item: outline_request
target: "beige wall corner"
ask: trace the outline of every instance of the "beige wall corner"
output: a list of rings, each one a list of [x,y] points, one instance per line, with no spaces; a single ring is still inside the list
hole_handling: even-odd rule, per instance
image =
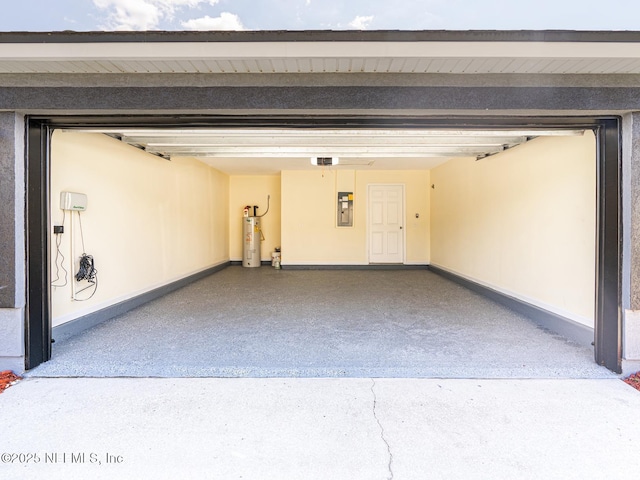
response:
[[[325,171],[282,171],[282,261],[284,265],[307,264],[364,264],[364,247],[358,214],[360,200],[356,192],[354,200],[355,219],[353,227],[336,227],[336,174],[335,170],[326,169]]]
[[[540,137],[503,153],[477,161],[473,158],[452,160],[432,170],[430,178],[435,187],[431,192],[431,258],[433,264],[593,328],[595,303],[596,213],[596,190],[595,137],[589,130],[581,137]]]
[[[368,265],[367,236],[367,190],[369,184],[402,184],[405,188],[406,264],[427,264],[429,260],[429,217],[430,213],[428,188],[430,175],[429,171],[369,171],[361,170],[351,171],[326,169],[314,171],[282,171],[282,256],[284,265],[308,264],[317,265]],[[352,227],[337,227],[337,193],[343,191],[353,191],[354,222]]]
[[[52,235],[51,247],[52,277],[56,286],[52,287],[53,327],[57,325],[188,276],[229,260],[228,212],[229,176],[191,158],[176,158],[169,161],[146,153],[105,135],[55,131],[52,142],[51,177],[51,220],[53,225],[64,225],[65,231],[59,238]],[[91,289],[82,296],[83,301],[72,300],[71,289],[72,276],[77,270],[77,260],[83,252],[83,242],[87,253],[93,255],[98,273],[98,288],[94,296],[88,299]],[[87,194],[88,204],[86,211],[81,214],[82,236],[78,214],[60,210],[60,194],[63,190]],[[73,259],[71,253],[72,228],[75,247]]]
[[[243,241],[242,228],[243,208],[248,205],[255,205],[259,207],[257,214],[261,215],[265,214],[267,207],[267,198],[270,194],[269,212],[261,220],[261,228],[265,238],[261,245],[261,260],[271,260],[271,252],[281,244],[281,176],[277,175],[231,175],[229,183],[229,239],[230,259],[235,262],[243,259]]]

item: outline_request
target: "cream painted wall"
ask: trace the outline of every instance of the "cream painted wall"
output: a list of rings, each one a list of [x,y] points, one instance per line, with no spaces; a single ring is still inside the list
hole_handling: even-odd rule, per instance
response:
[[[326,169],[323,171],[282,171],[282,265],[311,264],[355,264],[360,265],[368,263],[367,218],[367,189],[369,184],[405,184],[405,200],[406,264],[429,264],[429,171],[375,171]],[[354,191],[354,227],[336,227],[337,191]],[[415,218],[417,212],[420,218]]]
[[[52,306],[54,326],[229,260],[229,176],[193,159],[176,159],[169,161],[150,155],[103,135],[60,132],[55,131],[52,142],[51,217],[53,226],[61,224],[64,213],[59,208],[60,191],[82,192],[88,195],[88,209],[81,214],[86,253],[94,255],[99,285],[94,297],[84,302],[72,301],[70,286],[52,288]],[[72,271],[70,263],[70,212],[66,212],[65,232],[61,238],[61,250],[66,258],[64,265],[69,272],[69,283],[77,268],[77,258]],[[82,253],[77,217],[74,213],[76,246],[76,257]],[[55,259],[55,235],[52,239],[52,263]],[[84,298],[91,290],[79,295]]]
[[[565,316],[590,327],[594,327],[596,231],[596,185],[595,138],[591,131],[580,137],[541,137],[501,154],[478,161],[474,159],[455,159],[431,170],[431,182],[436,186],[431,192],[431,260],[433,264]]]
[[[271,253],[275,248],[281,246],[281,175],[232,175],[229,181],[229,233],[230,259],[236,261],[241,261],[243,257],[243,241],[242,228],[243,208],[247,205],[259,205],[258,215],[264,214],[267,207],[267,196],[271,195],[269,212],[261,220],[261,226],[265,239],[261,244],[261,260],[271,260]]]

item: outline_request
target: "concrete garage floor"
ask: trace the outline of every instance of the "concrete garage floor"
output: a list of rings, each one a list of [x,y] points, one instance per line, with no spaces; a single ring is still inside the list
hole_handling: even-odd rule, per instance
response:
[[[147,377],[375,377],[502,378],[615,378],[614,374],[594,363],[592,349],[577,345],[538,327],[528,319],[429,271],[301,271],[231,267],[76,336],[54,343],[52,360],[29,372],[28,376]]]

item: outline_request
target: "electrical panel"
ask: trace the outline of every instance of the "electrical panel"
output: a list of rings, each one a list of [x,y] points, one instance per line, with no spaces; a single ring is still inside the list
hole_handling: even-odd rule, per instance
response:
[[[337,227],[353,227],[353,201],[354,197],[353,192],[338,192],[337,201]]]
[[[87,207],[87,196],[81,193],[67,192],[61,192],[60,199],[60,207],[62,210],[81,211],[85,211]]]

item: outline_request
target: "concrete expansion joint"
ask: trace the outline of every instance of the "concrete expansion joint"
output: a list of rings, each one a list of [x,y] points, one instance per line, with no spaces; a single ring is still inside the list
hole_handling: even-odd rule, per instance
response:
[[[373,396],[373,415],[380,429],[380,435],[382,440],[386,446],[389,460],[387,466],[389,475],[386,480],[394,480],[394,475],[392,467],[393,461],[393,455],[389,444],[385,437],[385,432],[384,428],[379,419],[377,415],[376,409],[377,405],[377,397],[375,391],[375,380],[371,377],[372,384],[370,389]]]

